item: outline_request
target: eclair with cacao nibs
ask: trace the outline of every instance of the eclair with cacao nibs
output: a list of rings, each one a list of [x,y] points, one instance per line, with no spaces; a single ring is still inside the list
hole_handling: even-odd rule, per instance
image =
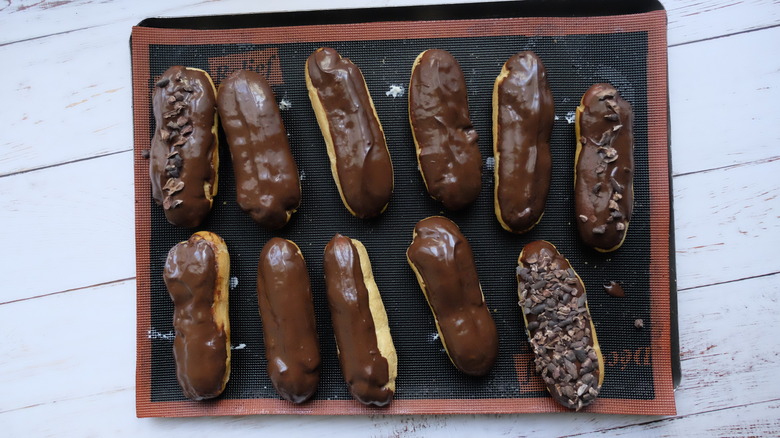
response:
[[[210,76],[204,70],[174,65],[168,69],[155,84],[153,95],[153,110],[155,121],[155,130],[149,153],[151,186],[154,201],[163,207],[166,219],[173,225],[192,228],[201,224],[210,211],[217,188],[219,161],[217,127],[216,90]]]
[[[517,273],[519,301],[530,344],[535,356],[534,363],[553,399],[564,407],[578,410],[594,402],[598,396],[604,380],[604,361],[596,334],[596,330],[589,311],[584,284],[568,262],[550,242],[539,240],[527,244],[519,255]]]
[[[626,236],[633,209],[633,176],[634,172],[633,111],[631,105],[621,97],[617,90],[609,84],[595,84],[585,93],[576,111],[575,127],[577,142],[575,161],[575,213],[580,237],[585,244],[601,252],[614,251],[622,245]]]

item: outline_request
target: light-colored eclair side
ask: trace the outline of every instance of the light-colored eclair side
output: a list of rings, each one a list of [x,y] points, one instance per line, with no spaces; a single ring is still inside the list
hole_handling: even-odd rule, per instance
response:
[[[460,210],[472,204],[477,198],[481,190],[482,157],[477,143],[478,135],[470,119],[465,78],[458,62],[448,51],[437,49],[428,49],[419,54],[413,64],[410,77],[408,99],[408,115],[420,173],[429,195],[440,202],[449,210]]]
[[[380,215],[388,206],[393,190],[394,183],[392,162],[382,126],[360,68],[331,48],[319,48],[308,57],[305,68],[305,79],[309,97],[327,149],[332,174],[343,203],[351,214],[360,218],[370,218]]]
[[[163,207],[167,220],[174,225],[191,228],[199,226],[210,211],[217,192],[219,163],[216,100],[216,89],[208,73],[200,69],[180,66],[173,66],[167,70],[156,83],[153,92],[153,111],[155,119],[155,130],[150,149],[150,175],[153,199]]]
[[[633,124],[633,110],[630,104],[622,98],[616,89],[610,84],[595,84],[587,90],[575,112],[575,134],[577,139],[574,176],[575,184],[575,212],[579,235],[584,243],[600,252],[610,252],[618,249],[624,242],[632,214],[634,193],[633,186],[634,163]]]
[[[320,378],[320,355],[310,281],[305,261],[299,247],[291,241],[276,237],[268,241],[261,252],[258,264],[257,281],[258,304],[263,328],[263,338],[269,376],[276,391],[285,399],[295,403],[301,403],[307,400],[316,392]]]
[[[548,83],[546,70],[541,60],[531,51],[516,53],[506,61],[494,83],[492,99],[493,113],[494,193],[494,211],[499,224],[506,230],[517,234],[528,232],[541,221],[550,187],[552,163],[550,141],[555,114],[553,97]]]
[[[164,270],[164,281],[174,305],[173,325],[176,336],[174,342],[174,354],[177,378],[185,396],[196,401],[217,397],[223,392],[230,376],[231,362],[229,307],[229,287],[230,257],[223,239],[215,233],[201,231],[194,234],[187,240],[176,245],[169,251]]]
[[[290,149],[286,130],[281,117],[273,90],[261,74],[247,70],[236,70],[221,82],[217,97],[219,116],[226,137],[233,163],[236,191],[236,200],[242,210],[248,213],[255,222],[271,230],[279,229],[287,223],[300,204],[301,190],[297,166]]]
[[[473,376],[485,376],[491,369],[498,355],[498,331],[487,306],[477,274],[470,245],[454,223],[448,219],[440,216],[433,216],[422,220],[415,226],[412,242],[407,250],[407,261],[414,273],[433,315],[439,337],[452,364],[463,373]]]
[[[386,406],[391,401],[395,391],[395,380],[397,376],[397,355],[390,332],[388,319],[377,284],[374,279],[368,254],[363,243],[338,234],[326,246],[324,256],[324,266],[327,295],[342,372],[354,398],[366,405]]]
[[[584,283],[568,262],[551,243],[540,240],[526,245],[519,255],[517,273],[519,303],[531,347],[535,355],[534,363],[553,399],[567,408],[578,410],[594,402],[604,381],[604,360],[596,334],[596,329],[590,314]]]

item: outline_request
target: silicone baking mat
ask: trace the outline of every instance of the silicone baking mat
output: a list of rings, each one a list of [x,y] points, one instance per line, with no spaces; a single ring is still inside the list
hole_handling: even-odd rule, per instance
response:
[[[371,21],[349,11],[325,13],[331,24],[312,24],[312,15],[299,14],[301,25],[284,13],[264,27],[231,29],[229,16],[188,26],[186,18],[134,27],[131,37],[134,109],[138,314],[137,333],[137,416],[235,415],[269,413],[308,414],[512,413],[565,411],[546,394],[541,379],[536,375],[518,304],[515,264],[523,245],[538,238],[553,242],[586,282],[591,310],[606,363],[605,380],[599,399],[584,410],[592,412],[666,415],[675,413],[672,371],[675,352],[670,339],[674,268],[670,253],[670,201],[667,112],[666,17],[663,9],[634,14],[581,17],[515,17],[515,3],[498,3],[438,8],[397,8],[372,10]],[[206,69],[218,83],[236,68],[252,69],[266,75],[284,109],[281,113],[300,172],[303,204],[284,229],[271,233],[254,224],[237,206],[231,161],[222,130],[219,192],[209,217],[197,230],[177,228],[166,222],[161,208],[152,203],[145,150],[149,148],[154,126],[150,97],[157,77],[173,64]],[[521,50],[534,50],[546,64],[557,113],[552,136],[553,166],[552,186],[542,222],[530,232],[519,236],[502,231],[493,213],[491,98],[493,83],[506,58]],[[308,99],[304,78],[304,63],[309,54],[322,45],[332,47],[361,67],[384,129],[394,165],[395,190],[387,211],[373,221],[353,218],[342,205],[330,171],[325,146]],[[184,398],[176,380],[172,349],[172,306],[161,276],[168,249],[200,229],[213,231],[224,237],[231,255],[230,313],[233,345],[231,378],[223,395],[213,401],[193,402]],[[636,172],[634,217],[624,245],[615,253],[600,254],[579,243],[573,218],[574,111],[585,89],[597,82],[612,82],[635,109]],[[428,48],[448,49],[460,63],[467,82],[470,109],[484,161],[482,192],[475,205],[461,212],[448,212],[427,195],[417,165],[408,121],[406,95],[389,93],[395,87],[406,89],[415,55]],[[432,316],[404,255],[416,221],[440,213],[454,220],[472,244],[483,291],[499,330],[501,352],[491,373],[482,379],[465,376],[453,368],[437,336]],[[323,281],[322,258],[324,246],[336,232],[364,242],[387,310],[400,364],[394,401],[386,408],[368,408],[353,400],[340,372]],[[272,235],[291,239],[300,246],[310,271],[322,358],[321,381],[314,399],[300,406],[286,402],[276,394],[267,374],[256,292],[256,269],[260,250]],[[625,298],[609,297],[601,285],[612,280],[623,282]],[[635,328],[636,319],[643,319],[644,329]],[[468,15],[451,19],[453,10]],[[244,16],[234,20],[248,26]]]

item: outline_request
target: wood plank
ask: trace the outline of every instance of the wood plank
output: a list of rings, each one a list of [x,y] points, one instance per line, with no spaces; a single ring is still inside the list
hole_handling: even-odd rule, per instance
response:
[[[4,302],[127,278],[135,276],[133,176],[132,156],[130,152],[12,176],[0,179],[0,208],[3,226],[4,255],[19,262],[0,264],[0,276],[3,280],[3,286],[0,290],[0,302]]]
[[[776,126],[778,121],[776,104],[780,99],[780,44],[769,44],[768,41],[780,41],[780,27],[669,49],[669,74],[672,156],[674,174],[683,174],[779,156],[780,131]]]
[[[780,157],[766,162],[741,165],[729,168],[677,177],[673,181],[674,189],[675,237],[678,287],[682,289],[772,273],[780,272],[780,264],[776,255],[777,237],[780,233],[780,187],[777,183],[780,172]]]
[[[662,0],[668,14],[668,41],[670,45],[679,45],[711,38],[780,25],[780,10],[776,1],[770,0]]]
[[[128,388],[133,385],[135,366],[135,281],[127,281],[88,289],[0,305],[0,342],[4,347],[4,353],[0,358],[0,384],[4,389],[0,398],[0,413],[26,406],[50,403],[77,397]],[[6,436],[23,436],[12,434]]]
[[[544,415],[493,415],[477,416],[485,421],[474,422],[474,416],[328,417],[261,416],[175,420],[134,420],[133,370],[134,358],[132,331],[134,312],[134,281],[128,281],[81,291],[29,300],[0,306],[0,340],[8,352],[0,361],[0,383],[13,397],[0,398],[0,422],[16,430],[38,435],[47,433],[55,426],[82,436],[101,430],[118,432],[118,436],[142,433],[158,436],[186,427],[230,436],[261,428],[266,432],[281,432],[287,428],[309,434],[324,428],[351,436],[362,436],[368,428],[383,436],[405,433],[438,434],[454,428],[468,436],[483,431],[489,434],[530,435],[564,435],[593,432],[655,421],[658,417],[583,414],[571,415]],[[753,336],[757,327],[776,327],[778,322],[776,303],[780,293],[780,274],[727,284],[693,289],[680,293],[680,306],[684,378],[676,394],[679,419],[719,411],[746,404],[776,400],[776,386],[765,383],[773,381],[780,359],[775,353],[780,349],[779,339]],[[73,309],[101,309],[87,318],[74,318]],[[731,310],[722,304],[734,298],[734,290],[740,290],[740,303]],[[44,317],[30,325],[29,318],[41,309],[49,309]],[[680,423],[663,421],[671,427],[694,427],[698,422]],[[84,422],[77,412],[89,412],[93,421]]]

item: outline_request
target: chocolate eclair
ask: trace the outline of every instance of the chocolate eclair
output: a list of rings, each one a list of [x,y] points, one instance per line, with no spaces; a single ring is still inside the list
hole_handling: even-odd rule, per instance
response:
[[[456,59],[447,50],[431,49],[419,54],[413,64],[409,88],[408,107],[409,119],[415,145],[419,169],[428,193],[450,210],[459,210],[473,203],[481,190],[482,157],[477,144],[478,135],[470,120],[466,84],[463,73]]]
[[[167,220],[174,225],[191,228],[200,225],[210,211],[217,188],[219,161],[217,127],[216,91],[210,76],[205,71],[189,67],[173,66],[168,69],[155,84],[153,96],[153,110],[155,121],[155,130],[150,149],[150,177],[154,201],[163,207]]]
[[[238,70],[229,75],[220,85],[217,100],[221,124],[225,132],[233,163],[237,201],[241,209],[249,214],[255,222],[269,229],[278,229],[285,225],[300,203],[301,191],[297,166],[290,150],[287,135],[273,91],[263,76],[249,70]]]
[[[276,237],[268,241],[262,250],[258,264],[257,283],[258,304],[263,328],[263,336],[268,372],[275,390],[285,399],[295,403],[302,403],[313,395],[317,389],[320,376],[320,356],[309,276],[303,256],[298,246],[291,241]]]
[[[565,407],[578,410],[594,401],[598,395],[604,380],[604,361],[596,335],[595,327],[588,309],[585,286],[568,261],[548,242],[540,240],[526,244],[519,256],[517,271],[519,302],[530,342],[535,355],[534,363],[553,399]]]
[[[217,397],[222,393],[229,379],[231,366],[230,324],[228,310],[230,259],[227,248],[221,237],[211,232],[202,231],[192,235],[189,239],[174,246],[169,252],[164,269],[164,281],[174,305],[173,324],[175,333],[174,352],[177,379],[185,396],[193,400],[201,400]]]
[[[332,174],[345,207],[356,217],[367,218],[378,216],[386,209],[393,191],[393,169],[383,130],[360,69],[347,58],[342,58],[336,50],[329,48],[319,48],[307,58],[305,73],[308,94],[327,148]]]
[[[616,89],[608,84],[595,84],[585,93],[577,109],[575,126],[577,142],[575,165],[575,212],[580,236],[585,244],[601,252],[614,251],[622,245],[626,235],[633,208],[633,176],[634,172],[633,113],[631,105],[621,97]]]
[[[541,220],[550,186],[552,164],[551,163],[550,141],[555,114],[553,96],[547,80],[547,73],[542,61],[532,52],[519,52],[507,60],[493,86],[493,148],[495,161],[494,174],[494,211],[499,222],[505,230],[516,233],[528,232]]]
[[[474,376],[485,376],[492,368],[498,353],[498,335],[495,323],[485,302],[470,245],[457,226],[449,219],[439,216],[434,216],[419,221],[414,229],[412,242],[407,250],[407,260],[415,275],[432,312],[441,341],[452,363],[463,373]]]
[[[395,381],[397,374],[397,356],[391,335],[387,316],[379,290],[374,279],[367,251],[361,242],[336,234],[326,246],[324,254],[324,265],[326,290],[342,373],[354,398],[366,405],[384,406],[390,403],[395,391]]]

